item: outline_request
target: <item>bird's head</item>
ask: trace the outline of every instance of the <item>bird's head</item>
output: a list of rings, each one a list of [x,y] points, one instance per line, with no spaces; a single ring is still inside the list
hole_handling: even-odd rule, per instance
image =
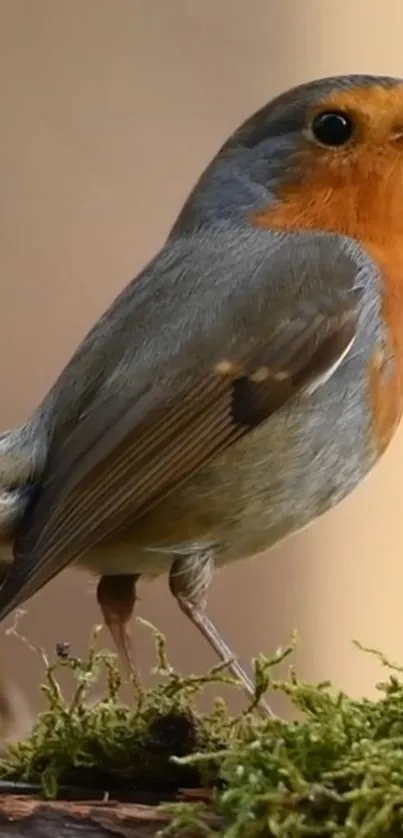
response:
[[[224,145],[200,179],[182,211],[173,231],[174,235],[192,227],[223,222],[247,223],[272,229],[316,229],[341,233],[362,240],[382,240],[385,235],[403,235],[403,81],[394,78],[370,76],[345,76],[325,79],[302,85],[276,98],[243,123]]]

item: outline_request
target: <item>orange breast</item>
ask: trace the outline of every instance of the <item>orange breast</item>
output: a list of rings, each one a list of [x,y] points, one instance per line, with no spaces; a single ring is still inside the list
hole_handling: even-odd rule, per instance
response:
[[[349,214],[346,192],[341,189],[338,193],[339,200],[331,202],[325,200],[321,190],[310,189],[308,184],[301,191],[293,188],[284,190],[284,200],[254,215],[252,219],[254,226],[280,230],[313,229],[352,235],[361,242],[380,268],[383,284],[383,295],[382,313],[387,332],[387,346],[375,346],[368,371],[373,431],[373,443],[378,454],[382,454],[390,441],[403,414],[403,234],[393,228],[388,220],[388,213],[378,216],[382,208],[373,194],[368,193],[365,198],[368,207],[375,204],[376,210],[371,225],[371,215],[366,212],[362,220],[354,213]],[[386,358],[392,358],[392,365],[385,365]],[[403,198],[402,194],[402,217],[403,213]],[[323,183],[323,192],[327,187]]]
[[[379,453],[383,452],[391,440],[403,413],[403,247],[392,247],[386,252],[370,244],[366,247],[380,267],[383,281],[383,298],[382,315],[387,328],[388,344],[382,351],[381,347],[375,349],[370,363],[369,374],[370,392],[373,423],[373,439]],[[390,369],[385,369],[382,354],[393,358]]]

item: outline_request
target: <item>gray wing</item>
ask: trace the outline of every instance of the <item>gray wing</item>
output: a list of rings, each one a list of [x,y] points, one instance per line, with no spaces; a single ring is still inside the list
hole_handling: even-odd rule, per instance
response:
[[[143,381],[141,363],[131,362],[125,343],[118,374],[111,375],[83,412],[70,434],[50,452],[48,465],[36,497],[22,520],[14,545],[15,560],[0,594],[0,620],[39,589],[65,566],[129,523],[140,518],[213,458],[257,427],[298,393],[326,379],[348,351],[355,337],[359,309],[357,296],[353,291],[356,267],[348,258],[329,268],[345,271],[343,293],[303,296],[274,306],[268,278],[272,260],[265,258],[252,278],[229,290],[224,305],[208,305],[193,312],[191,329],[179,307],[180,339],[173,343],[163,374],[157,350],[153,361],[153,341],[159,344],[163,335],[153,334],[147,353],[147,373]],[[288,257],[276,264],[276,271],[284,270],[284,282],[289,279]]]

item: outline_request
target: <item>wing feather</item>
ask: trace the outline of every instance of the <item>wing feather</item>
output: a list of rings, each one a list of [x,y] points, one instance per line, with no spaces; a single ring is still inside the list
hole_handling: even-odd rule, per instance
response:
[[[64,441],[51,452],[42,483],[21,524],[14,546],[15,559],[0,593],[0,619],[32,595],[68,564],[153,508],[206,464],[270,417],[293,397],[335,368],[354,341],[359,313],[356,294],[347,293],[322,303],[316,296],[310,305],[295,302],[275,320],[269,307],[258,333],[251,300],[238,314],[238,338],[232,334],[229,347],[213,341],[204,361],[200,361],[200,334],[196,347],[191,338],[180,346],[174,372],[168,377],[157,376],[139,389],[135,368],[123,377],[127,386],[122,388],[118,376],[114,376],[98,393]],[[205,345],[209,346],[209,334],[206,330]]]

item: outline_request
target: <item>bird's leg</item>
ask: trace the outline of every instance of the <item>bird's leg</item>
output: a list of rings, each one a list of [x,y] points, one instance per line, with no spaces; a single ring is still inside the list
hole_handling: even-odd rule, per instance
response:
[[[136,600],[136,584],[140,574],[126,574],[128,575],[102,576],[97,587],[97,599],[102,612],[105,623],[109,630],[130,677],[134,684],[139,687],[140,681],[135,661],[134,651],[129,629],[129,625],[133,612]]]
[[[241,682],[248,697],[253,698],[255,694],[255,689],[252,682],[238,662],[212,622],[205,612],[208,588],[214,572],[214,559],[212,551],[207,551],[184,555],[176,558],[171,567],[169,578],[170,589],[183,613],[189,618],[223,662],[230,661],[228,668],[232,675]],[[274,714],[268,705],[262,701],[260,706],[265,715],[274,716]]]

